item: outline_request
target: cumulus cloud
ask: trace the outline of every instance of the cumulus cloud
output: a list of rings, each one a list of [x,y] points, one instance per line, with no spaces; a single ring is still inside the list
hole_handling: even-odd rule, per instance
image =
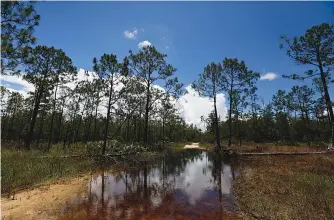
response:
[[[204,116],[206,118],[213,109],[213,104],[212,100],[208,97],[201,97],[189,84],[186,88],[188,93],[184,95],[177,101],[176,106],[180,111],[182,116],[187,124],[193,124],[199,128],[205,131],[205,126],[203,122],[201,122],[201,116]],[[221,120],[225,120],[227,110],[225,104],[225,98],[224,94],[217,94],[217,107],[218,115],[220,116]]]
[[[147,46],[151,46],[152,45],[151,42],[150,42],[147,40],[140,42],[138,45],[139,48],[142,48]]]
[[[7,88],[9,91],[14,92],[18,92],[26,98],[28,97],[28,92],[31,92],[35,90],[35,88],[33,84],[31,84],[24,80],[22,76],[12,75],[2,75],[1,78],[1,85]]]
[[[25,80],[24,81],[22,76],[10,75],[2,75],[1,77],[1,81],[3,81],[7,82],[6,84],[5,82],[5,86],[11,84],[8,84],[8,82],[12,84],[14,84],[13,86],[18,87],[17,90],[21,90],[26,92],[33,91],[34,91],[34,86],[26,81]],[[10,87],[14,89],[13,87],[11,86]]]
[[[135,28],[132,32],[128,30],[124,31],[124,36],[129,39],[136,39],[136,37],[138,32],[139,31]]]
[[[77,84],[82,81],[86,81],[86,80],[90,82],[94,81],[92,80],[98,77],[97,76],[95,72],[93,72],[87,71],[87,73],[84,69],[80,68],[77,74],[77,77],[75,81],[72,81],[66,84],[69,88],[74,89]]]
[[[277,78],[279,76],[277,74],[272,72],[269,72],[265,74],[260,77],[260,80],[267,80],[271,81]]]

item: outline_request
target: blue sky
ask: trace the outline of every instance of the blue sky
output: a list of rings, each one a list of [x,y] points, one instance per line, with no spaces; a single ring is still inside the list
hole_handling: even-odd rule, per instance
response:
[[[137,51],[139,42],[147,40],[157,47],[159,51],[168,55],[168,62],[178,69],[176,74],[185,85],[192,83],[207,64],[213,61],[217,62],[222,61],[225,57],[243,59],[249,68],[262,74],[272,72],[277,74],[278,78],[272,81],[262,80],[258,82],[259,94],[267,103],[278,89],[284,89],[288,90],[297,82],[282,78],[280,74],[286,74],[304,71],[305,67],[298,66],[286,56],[284,51],[279,49],[280,35],[301,36],[308,28],[325,22],[334,23],[334,2],[328,2],[43,2],[37,4],[36,9],[41,16],[41,20],[35,34],[38,39],[38,44],[52,46],[63,49],[72,59],[76,67],[92,70],[92,58],[100,56],[104,53],[115,53],[120,60],[127,55],[129,50]],[[137,28],[136,39],[127,39],[124,34],[126,30],[132,32]]]
[[[300,36],[309,28],[323,22],[334,23],[334,2],[46,2],[38,4],[37,9],[41,16],[40,26],[36,30],[36,34],[39,44],[52,45],[57,48],[61,48],[70,56],[77,67],[91,70],[93,56],[99,57],[104,53],[114,53],[121,59],[128,54],[129,49],[138,50],[138,43],[147,40],[168,56],[168,61],[178,69],[177,76],[186,85],[196,80],[197,76],[208,63],[221,61],[226,57],[243,59],[250,68],[261,73],[272,72],[276,73],[279,77],[273,81],[263,80],[258,83],[259,93],[268,102],[277,89],[290,89],[296,82],[280,78],[281,74],[296,72],[301,72],[303,68],[294,64],[279,47],[280,41],[279,37],[283,34],[290,36]],[[124,30],[134,31],[134,28],[138,29],[136,39],[127,39],[124,35]]]

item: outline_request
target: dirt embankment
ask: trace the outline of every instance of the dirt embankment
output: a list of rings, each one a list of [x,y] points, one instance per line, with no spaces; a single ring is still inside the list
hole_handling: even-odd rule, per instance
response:
[[[53,184],[46,185],[17,193],[14,197],[1,199],[2,219],[23,219],[28,220],[32,219],[36,220],[41,219],[55,219],[57,212],[59,215],[59,205],[63,203],[67,199],[74,194],[83,193],[86,189],[86,184],[90,176],[86,175],[81,177],[67,180],[63,180]]]

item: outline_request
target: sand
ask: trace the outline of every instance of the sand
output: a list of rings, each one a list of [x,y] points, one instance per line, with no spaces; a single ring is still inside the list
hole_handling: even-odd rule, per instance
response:
[[[85,192],[87,182],[90,176],[86,175],[81,177],[67,180],[58,181],[57,183],[41,186],[37,188],[29,189],[15,194],[14,199],[10,198],[1,198],[2,219],[21,219],[28,220],[32,219],[36,220],[41,219],[56,219],[57,212],[59,215],[59,206],[64,203],[65,200],[70,198],[73,194],[77,194]]]
[[[193,143],[190,145],[186,145],[185,144],[184,149],[205,149],[200,147],[199,148],[199,143]]]

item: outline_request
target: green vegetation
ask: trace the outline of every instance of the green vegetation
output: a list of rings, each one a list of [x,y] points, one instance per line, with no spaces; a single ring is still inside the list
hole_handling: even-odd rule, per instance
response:
[[[33,2],[10,1],[1,2],[1,74],[5,74],[7,70],[13,73],[19,73],[19,70],[17,69],[18,65],[22,63],[24,58],[28,55],[32,45],[36,42],[36,38],[33,35],[34,29],[39,23],[40,17],[35,10]]]
[[[44,158],[41,156],[52,155],[46,154],[36,150],[26,151],[2,148],[1,153],[1,165],[2,169],[1,176],[1,193],[8,193],[8,195],[15,195],[15,191],[19,190],[23,188],[32,186],[36,184],[51,180],[56,180],[56,179],[68,176],[74,176],[85,171],[87,171],[92,168],[93,161],[89,157],[79,158],[66,158],[50,157]],[[52,156],[56,156],[54,153]]]
[[[2,194],[15,195],[16,191],[42,183],[53,181],[66,177],[71,176],[71,177],[97,169],[101,166],[106,167],[116,166],[120,164],[131,165],[137,164],[143,161],[148,161],[156,159],[168,152],[171,148],[166,146],[163,151],[156,152],[152,151],[146,151],[146,149],[140,146],[128,146],[115,142],[108,142],[106,149],[107,155],[121,155],[119,156],[111,156],[101,157],[100,153],[103,146],[103,141],[84,144],[75,144],[69,149],[63,149],[62,144],[53,145],[49,152],[45,152],[38,150],[21,150],[11,147],[2,147],[1,154],[2,176],[1,189]]]
[[[192,142],[179,142],[177,143],[172,143],[171,148],[172,146],[172,150],[175,151],[183,150],[185,145],[188,145],[194,143]]]
[[[199,145],[200,147],[205,149],[208,150],[213,150],[215,145],[211,143],[200,142]]]

